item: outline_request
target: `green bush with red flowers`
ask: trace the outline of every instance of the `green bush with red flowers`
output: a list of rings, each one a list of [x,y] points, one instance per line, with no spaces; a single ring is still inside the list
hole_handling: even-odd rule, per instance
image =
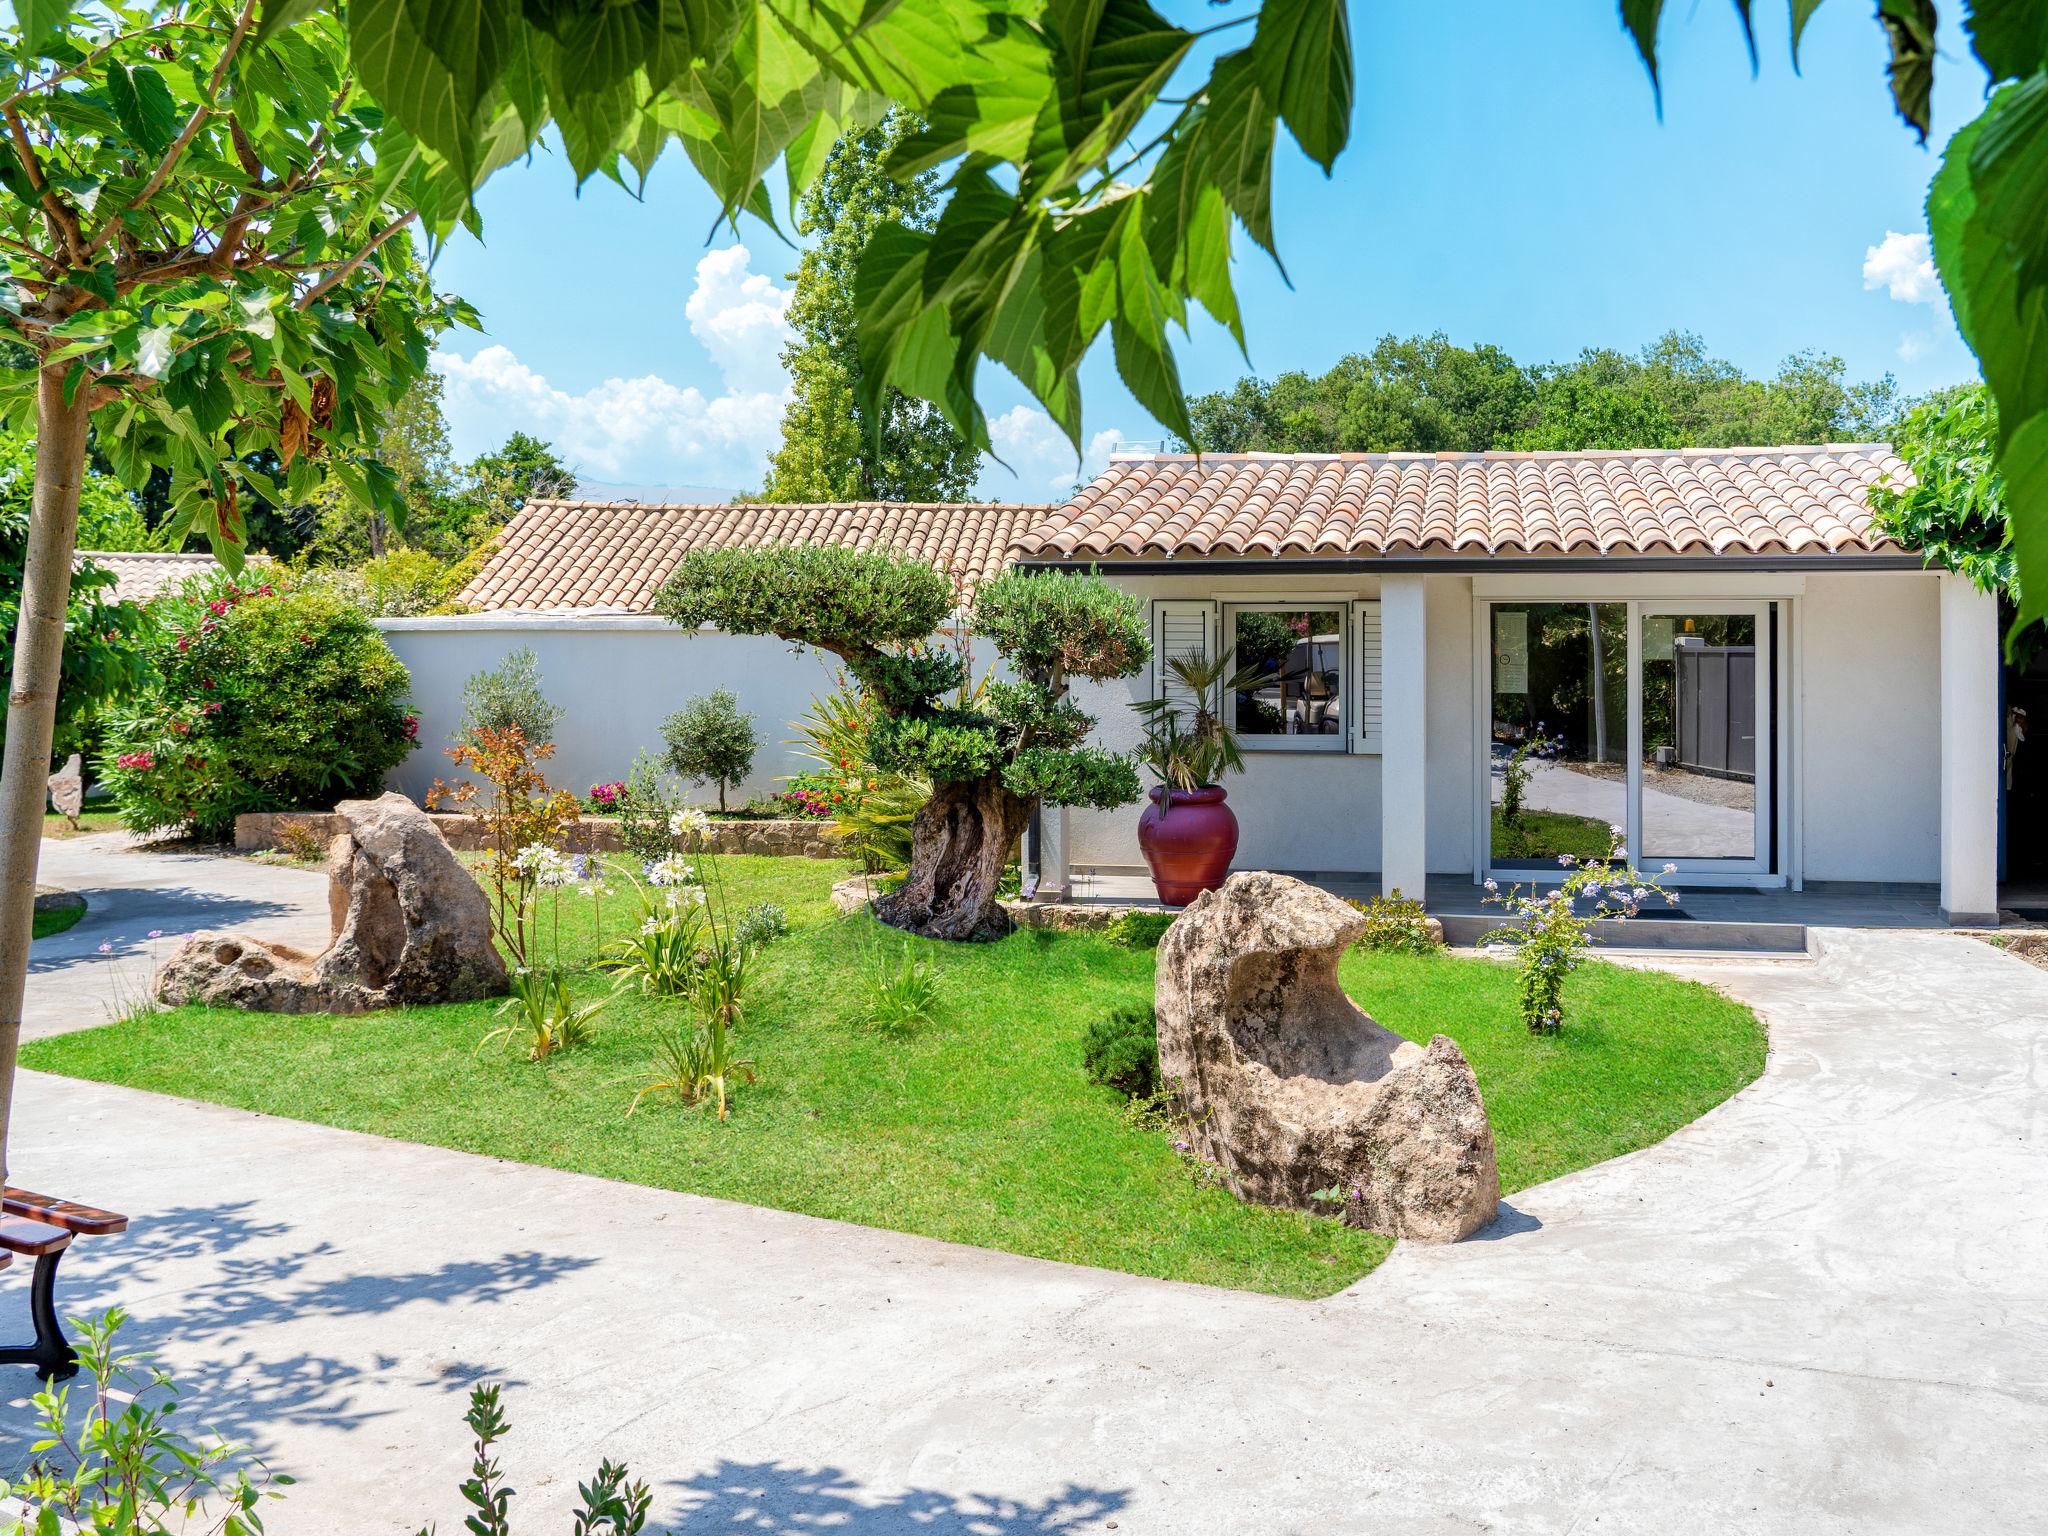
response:
[[[202,838],[225,839],[239,813],[289,809],[329,809],[342,798],[378,793],[384,775],[416,746],[418,722],[408,709],[409,674],[362,612],[332,591],[292,588],[284,578],[251,572],[238,579],[220,575],[194,581],[153,604],[154,631],[145,647],[149,682],[136,700],[109,720],[99,768],[127,828],[146,835],[188,828]]]

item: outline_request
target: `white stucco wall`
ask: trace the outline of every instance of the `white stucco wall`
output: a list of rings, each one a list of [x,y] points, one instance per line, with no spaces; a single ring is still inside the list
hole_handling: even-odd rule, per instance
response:
[[[809,767],[786,742],[794,735],[789,723],[832,687],[835,659],[771,639],[682,631],[653,617],[535,614],[380,620],[377,625],[412,675],[412,700],[421,718],[421,747],[388,778],[389,786],[416,797],[453,767],[442,753],[461,716],[463,682],[524,646],[535,652],[546,695],[565,710],[545,772],[552,784],[580,795],[594,783],[624,778],[637,750],[661,751],[660,722],[690,696],[730,687],[754,719],[760,743],[751,776],[728,797],[736,803],[780,789],[779,778]],[[687,791],[699,804],[716,804],[715,785]]]
[[[1934,882],[1940,874],[1940,636],[1938,576],[1918,571],[1809,575],[1802,600],[1805,656],[1798,670],[1806,773],[1796,781],[1804,832],[1804,878],[1810,880]],[[1995,674],[1995,646],[1984,662]]]

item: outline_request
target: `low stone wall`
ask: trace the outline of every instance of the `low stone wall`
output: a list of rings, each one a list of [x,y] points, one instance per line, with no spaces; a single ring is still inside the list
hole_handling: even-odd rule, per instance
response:
[[[849,858],[844,842],[834,835],[830,822],[796,819],[712,820],[704,844],[712,853],[801,857],[845,862]],[[284,847],[289,841],[307,837],[323,845],[347,827],[343,818],[332,813],[306,812],[246,813],[235,820],[235,848],[247,852]],[[585,817],[572,825],[565,840],[566,851],[593,853],[622,852],[618,823],[609,817]],[[433,814],[432,821],[456,851],[480,851],[487,846],[487,834],[478,819],[468,814]]]

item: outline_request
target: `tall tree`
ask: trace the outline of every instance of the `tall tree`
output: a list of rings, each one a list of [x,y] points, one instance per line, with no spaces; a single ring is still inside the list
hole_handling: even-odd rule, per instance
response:
[[[781,445],[773,457],[763,499],[776,502],[891,501],[954,501],[968,495],[979,469],[980,453],[932,404],[891,387],[871,402],[862,392],[863,369],[856,327],[856,285],[862,257],[884,223],[928,233],[934,226],[938,179],[929,172],[898,181],[885,167],[904,140],[924,127],[898,111],[876,125],[841,136],[797,208],[797,231],[816,240],[799,261],[788,318],[796,334],[782,355],[792,377],[792,395],[783,417]]]
[[[21,350],[0,367],[0,425],[34,434],[35,454],[0,786],[0,1178],[23,1000],[45,779],[53,745],[89,429],[117,475],[136,488],[165,472],[171,539],[197,529],[238,559],[245,487],[277,500],[302,498],[325,473],[343,474],[374,500],[396,484],[388,470],[357,448],[373,438],[380,415],[425,368],[430,335],[457,316],[457,304],[436,294],[402,244],[434,182],[359,91],[338,18],[307,15],[258,46],[255,0],[188,0],[173,10],[21,5],[4,40],[0,220],[0,331]]]

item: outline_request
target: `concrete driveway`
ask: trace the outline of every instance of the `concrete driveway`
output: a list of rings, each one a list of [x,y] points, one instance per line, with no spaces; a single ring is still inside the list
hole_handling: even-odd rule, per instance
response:
[[[128,1237],[78,1245],[67,1300],[75,1310],[120,1302],[190,1390],[189,1407],[302,1480],[269,1521],[277,1532],[398,1533],[460,1527],[464,1390],[479,1377],[505,1382],[513,1430],[502,1451],[520,1530],[563,1529],[575,1482],[611,1455],[653,1482],[658,1519],[694,1531],[1024,1533],[1799,1532],[2039,1531],[2048,1501],[2048,974],[1958,935],[1825,931],[1818,964],[1715,965],[1704,974],[1767,1012],[1775,1049],[1759,1083],[1655,1148],[1517,1195],[1496,1226],[1454,1248],[1403,1245],[1378,1272],[1331,1301],[1307,1304],[1136,1279],[457,1154],[40,1075],[20,1085],[19,1178],[140,1214]],[[20,1405],[0,1408],[0,1443],[23,1441]],[[0,1312],[19,1305],[20,1279],[0,1276]]]

